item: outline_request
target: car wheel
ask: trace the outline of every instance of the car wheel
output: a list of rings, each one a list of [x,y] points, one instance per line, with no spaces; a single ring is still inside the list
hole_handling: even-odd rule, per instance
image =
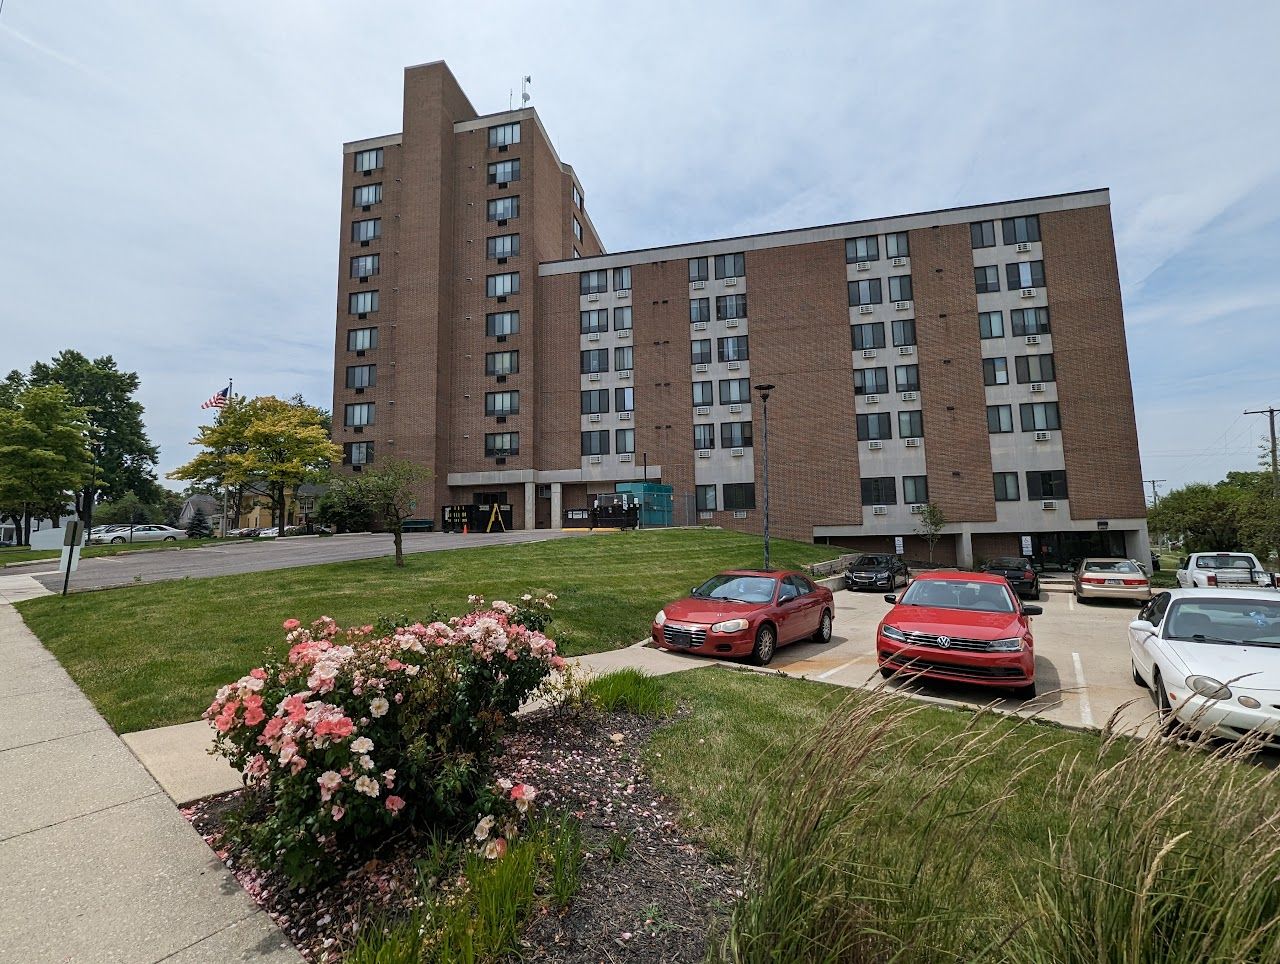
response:
[[[114,537],[109,541],[113,544],[123,544],[126,540],[122,537]]]
[[[1161,676],[1159,670],[1155,670],[1154,675],[1155,691],[1160,731],[1166,735],[1170,735],[1178,729],[1179,723],[1173,714],[1171,704]]]
[[[1147,689],[1147,684],[1139,672],[1134,661],[1131,658],[1131,669],[1133,682],[1144,689]]]
[[[1017,699],[1028,700],[1036,698],[1037,690],[1034,682],[1014,689],[1013,694]]]
[[[750,658],[755,665],[763,666],[771,662],[776,650],[776,631],[771,625],[767,624],[761,626],[757,632],[752,652]]]
[[[818,629],[812,639],[818,643],[825,644],[830,642],[832,637],[832,618],[830,610],[824,609],[822,615]]]
[[[883,678],[888,679],[893,678],[896,672],[893,668],[886,666],[880,666],[879,671]]]
[[[177,542],[176,537],[172,536],[167,536],[169,537],[164,537],[163,541],[168,542]]]

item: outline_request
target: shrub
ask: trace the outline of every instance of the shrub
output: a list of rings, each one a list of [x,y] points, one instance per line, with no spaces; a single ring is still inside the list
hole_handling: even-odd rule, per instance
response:
[[[652,716],[665,715],[669,710],[669,703],[658,682],[646,673],[633,668],[625,668],[593,678],[586,686],[586,696],[589,702],[604,712],[627,712],[635,715]]]
[[[488,608],[477,596],[471,613],[445,622],[417,623],[379,634],[372,626],[343,629],[326,616],[305,629],[294,618],[285,622],[288,657],[266,663],[220,691],[205,715],[216,729],[215,748],[241,772],[263,806],[253,818],[242,821],[239,837],[262,864],[278,867],[298,886],[339,870],[344,858],[361,856],[399,830],[414,827],[456,828],[483,812],[497,813],[503,788],[492,782],[489,762],[513,713],[551,671],[563,665],[552,640],[518,621],[519,608],[497,600]]]

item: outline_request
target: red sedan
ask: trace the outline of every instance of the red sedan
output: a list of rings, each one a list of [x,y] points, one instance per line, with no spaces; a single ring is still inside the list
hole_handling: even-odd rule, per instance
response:
[[[664,649],[722,656],[748,656],[759,666],[770,662],[779,646],[808,638],[825,644],[831,640],[834,605],[831,591],[818,585],[802,573],[786,571],[736,570],[716,575],[691,591],[691,595],[665,606],[654,618],[651,631],[654,642]]]
[[[1043,613],[1041,606],[1021,605],[1004,576],[947,571],[920,574],[900,596],[886,595],[885,600],[896,604],[880,623],[877,633],[877,650],[880,673],[887,678],[899,674],[1013,689],[1017,696],[1030,699],[1036,693],[1033,641],[1029,617]]]

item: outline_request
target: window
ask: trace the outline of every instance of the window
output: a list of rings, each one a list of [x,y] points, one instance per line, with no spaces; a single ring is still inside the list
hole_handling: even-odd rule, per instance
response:
[[[608,349],[591,349],[580,352],[580,372],[585,374],[598,373],[604,373],[609,371],[609,364]]]
[[[1002,222],[1004,244],[1035,242],[1041,241],[1038,215],[1021,217],[1005,218]]]
[[[635,431],[633,428],[615,429],[615,451],[619,454],[633,454],[635,451]]]
[[[485,396],[485,416],[507,416],[519,413],[519,391],[503,391],[501,392],[487,392]]]
[[[487,276],[486,283],[486,292],[489,297],[502,297],[518,293],[520,289],[520,276],[518,272],[513,272]]]
[[[919,365],[901,365],[895,367],[895,382],[896,390],[900,392],[920,391],[919,374]]]
[[[699,424],[694,426],[694,448],[698,450],[709,450],[715,448],[715,442],[714,425],[708,424]]]
[[[520,143],[520,122],[515,122],[488,128],[488,146],[492,148],[512,145]]]
[[[374,462],[374,443],[369,441],[344,443],[343,464],[358,465],[366,465]]]
[[[380,237],[381,231],[381,218],[374,218],[354,221],[352,225],[352,242],[365,242],[374,240]]]
[[[632,306],[620,306],[613,309],[613,327],[615,331],[626,330],[632,330]]]
[[[630,266],[626,266],[613,269],[613,289],[616,291],[626,291],[631,289],[632,285],[632,270]]]
[[[749,357],[748,336],[735,336],[719,338],[717,346],[719,362],[746,361]]]
[[[349,313],[358,315],[377,312],[379,304],[379,292],[375,290],[354,292],[349,295]]]
[[[583,239],[583,232],[582,225],[576,217],[572,217],[572,228],[575,239],[581,242]]]
[[[1053,470],[1051,471],[1027,471],[1026,476],[1028,498],[1032,500],[1051,499],[1068,499],[1067,480],[1065,470]]]
[[[711,343],[710,339],[698,339],[691,342],[691,364],[709,364],[711,360]]]
[[[1047,402],[1045,403],[1025,403],[1020,405],[1021,427],[1023,431],[1049,431],[1060,430],[1059,406],[1057,402]]]
[[[974,268],[975,289],[977,293],[989,293],[1001,291],[1000,285],[998,267],[993,265]]]
[[[606,429],[589,431],[581,433],[581,453],[583,457],[609,455],[609,431]]]
[[[896,482],[895,477],[872,477],[861,479],[861,501],[863,505],[897,505]]]
[[[1012,433],[1013,429],[1012,409],[1011,405],[993,405],[987,407],[987,414],[988,430],[990,434]]]
[[[375,326],[348,330],[347,347],[348,351],[358,351],[374,349],[378,347],[378,330]]]
[[[696,381],[692,383],[692,402],[695,407],[704,407],[714,404],[713,382],[709,381]]]
[[[1055,382],[1055,368],[1052,354],[1024,356],[1015,358],[1016,377],[1019,384],[1038,382]]]
[[[520,237],[518,233],[498,236],[487,238],[487,258],[491,259],[498,258],[510,258],[520,254]]]
[[[723,448],[753,447],[752,421],[743,422],[728,422],[720,424],[721,436],[721,444]]]
[[[708,268],[708,258],[704,257],[692,258],[688,261],[690,283],[707,281],[709,277]]]
[[[515,182],[521,180],[521,169],[519,157],[488,164],[488,184]]]
[[[853,350],[859,350],[877,349],[885,346],[885,339],[884,324],[880,322],[857,324],[851,326],[852,334]]]
[[[348,427],[360,427],[374,424],[374,403],[358,403],[344,405],[344,425]]]
[[[892,321],[892,330],[893,344],[896,347],[917,345],[916,324],[914,319],[905,319]]]
[[[372,387],[376,385],[376,366],[371,364],[366,365],[348,366],[346,370],[346,387],[350,389]]]
[[[1003,357],[983,359],[984,386],[1009,385],[1009,378],[1007,368],[1007,359]]]
[[[383,167],[383,148],[378,148],[356,152],[354,160],[354,171],[359,172],[373,171]]]
[[[890,258],[901,257],[909,257],[909,244],[907,232],[885,234],[885,243],[886,257]]]
[[[745,294],[735,294],[716,297],[716,320],[742,319],[747,317],[747,299]]]
[[[584,198],[577,185],[573,183],[572,188],[572,197],[573,203],[578,209],[583,209],[584,205]]]
[[[1003,337],[1005,333],[1002,312],[998,311],[979,312],[979,318],[980,338],[985,339]]]
[[[627,345],[614,347],[614,367],[616,371],[626,371],[634,369],[634,346]]]
[[[895,276],[889,278],[889,300],[895,302],[912,300],[912,287],[910,274],[905,276]]]
[[[1044,307],[1024,309],[1015,309],[1011,311],[1012,334],[1017,336],[1050,334],[1049,313],[1048,308]]]
[[[630,387],[618,387],[614,389],[615,407],[618,412],[630,412],[634,411],[634,388]]]
[[[580,272],[580,294],[585,295],[608,292],[608,273],[606,269]]]
[[[995,227],[993,221],[971,222],[971,241],[973,249],[992,247],[996,245]]]
[[[922,412],[918,410],[898,411],[898,432],[900,438],[923,438],[923,419]]]
[[[903,480],[903,503],[920,505],[929,503],[927,476],[905,476]]]
[[[357,185],[353,190],[353,205],[362,207],[380,203],[382,199],[382,184],[378,183]]]
[[[1018,474],[1014,472],[998,472],[993,474],[995,501],[1020,501]]]
[[[380,273],[380,254],[371,254],[354,257],[350,259],[350,276],[354,278],[375,276]]]
[[[486,313],[486,336],[509,336],[519,332],[519,311],[509,311],[509,312]]]
[[[516,374],[519,370],[519,351],[511,351],[492,352],[486,354],[486,375],[497,376]]]
[[[846,239],[846,262],[850,263],[874,261],[879,259],[879,250],[878,239],[875,235]]]
[[[690,299],[690,323],[709,322],[710,318],[710,307],[709,297]]]
[[[876,368],[854,369],[854,379],[855,395],[878,394],[888,393],[888,372],[887,367]]]
[[[750,378],[738,378],[736,379],[723,379],[719,381],[719,400],[721,404],[736,404],[751,403],[751,391]]]
[[[855,416],[857,437],[859,441],[878,440],[886,440],[892,438],[891,422],[889,413],[876,413],[872,414],[859,414]]]
[[[755,509],[756,504],[754,483],[725,483],[723,487],[724,511],[742,511]]]
[[[490,199],[487,203],[487,221],[495,221],[513,219],[519,217],[519,195]]]
[[[707,512],[716,511],[717,507],[717,488],[715,484],[696,485],[696,507],[698,512]]]
[[[583,334],[604,332],[609,330],[609,314],[608,309],[599,309],[595,310],[580,311],[580,330]]]
[[[877,304],[882,303],[882,295],[881,280],[877,278],[848,282],[849,305],[854,306]]]
[[[715,269],[715,279],[746,277],[745,257],[743,253],[716,255],[714,259]]]
[[[1045,286],[1045,279],[1042,261],[1010,263],[1006,267],[1008,287],[1010,291],[1025,288],[1040,288]]]
[[[510,505],[507,490],[498,490],[496,491],[478,491],[473,494],[473,504],[477,506],[487,508],[493,505],[505,506]]]
[[[586,415],[593,414],[604,414],[609,412],[609,389],[594,389],[581,392],[581,413]]]
[[[485,457],[505,457],[519,454],[519,432],[504,432],[502,433],[485,433]]]

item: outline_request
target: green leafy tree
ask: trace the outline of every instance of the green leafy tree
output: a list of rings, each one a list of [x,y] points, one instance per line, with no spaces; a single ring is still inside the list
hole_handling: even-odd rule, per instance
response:
[[[375,467],[367,466],[361,473],[333,477],[327,498],[334,511],[343,515],[367,516],[393,536],[396,566],[403,567],[403,522],[414,515],[417,505],[413,489],[430,479],[431,472],[420,465],[400,460],[392,460]]]
[[[10,371],[3,381],[0,381],[0,408],[14,408],[17,404],[17,398],[27,386],[26,376],[20,371],[15,369]]]
[[[932,566],[935,547],[942,536],[942,530],[948,524],[943,512],[936,504],[929,502],[923,508],[919,515],[916,533],[921,536],[928,545],[929,562]]]
[[[211,534],[211,527],[208,519],[202,508],[197,507],[191,519],[188,524],[186,531],[188,538],[193,539],[197,539],[208,538]]]
[[[100,503],[95,510],[95,516],[100,524],[138,524],[162,522],[162,514],[156,506],[143,502],[136,493],[129,491],[117,499]]]
[[[1240,485],[1223,482],[1216,485],[1197,483],[1169,492],[1149,511],[1148,524],[1153,530],[1183,541],[1184,551],[1239,551],[1244,548],[1240,522],[1242,505],[1250,490]]]
[[[60,516],[76,491],[90,473],[91,460],[88,445],[87,412],[72,403],[67,392],[56,386],[28,387],[16,395],[12,407],[0,407],[0,506],[5,516],[21,518],[20,543],[29,544],[31,519]]]

